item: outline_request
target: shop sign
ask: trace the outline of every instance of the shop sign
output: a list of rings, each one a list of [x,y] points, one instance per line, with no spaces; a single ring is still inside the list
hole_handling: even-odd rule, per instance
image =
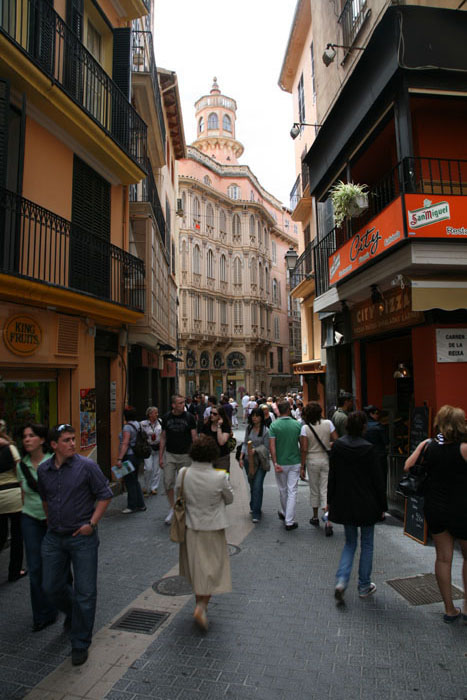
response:
[[[421,238],[444,238],[462,240],[467,240],[467,207],[464,197],[455,196],[431,195],[429,199],[425,195],[407,194],[405,198],[407,210],[408,237]]]
[[[163,368],[161,372],[161,378],[172,378],[176,377],[176,362],[169,358],[164,358],[164,364]]]
[[[149,368],[153,368],[158,370],[160,365],[159,357],[159,353],[154,353],[142,347],[141,358],[141,363],[142,367]]]
[[[19,315],[7,320],[3,331],[5,345],[14,354],[22,356],[29,356],[36,352],[40,346],[42,341],[42,329],[38,322],[29,316]]]
[[[329,275],[329,284],[334,284],[359,269],[402,240],[404,236],[401,204],[401,200],[398,198],[390,204],[377,216],[372,219],[369,226],[360,230],[345,244],[341,247],[328,259]]]
[[[463,362],[467,362],[467,328],[445,328],[436,330],[437,362],[442,363]]]
[[[409,287],[404,289],[392,290],[384,293],[383,304],[374,304],[370,299],[360,304],[356,304],[351,310],[352,336],[356,338],[374,334],[420,323],[424,321],[424,316],[423,312],[412,310],[411,291]]]

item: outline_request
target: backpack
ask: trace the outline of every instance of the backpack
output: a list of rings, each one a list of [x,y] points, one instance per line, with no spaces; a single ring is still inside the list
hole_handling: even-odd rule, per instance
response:
[[[136,437],[135,444],[132,448],[135,456],[141,459],[146,459],[150,457],[152,452],[151,447],[148,442],[147,437],[145,433],[138,422],[138,429],[131,423],[128,424],[136,431]]]

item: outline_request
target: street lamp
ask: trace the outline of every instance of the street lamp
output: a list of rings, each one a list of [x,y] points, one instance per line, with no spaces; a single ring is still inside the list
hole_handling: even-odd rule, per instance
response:
[[[294,270],[298,259],[298,254],[291,245],[284,257],[285,261],[286,261],[287,269],[291,272]]]
[[[297,138],[300,133],[303,126],[311,126],[317,128],[321,127],[323,125],[319,124],[312,124],[300,122],[295,122],[297,123],[294,123],[290,131],[290,135],[293,140]]]
[[[336,56],[335,48],[341,48],[345,49],[349,51],[356,50],[364,51],[366,47],[350,46],[340,45],[332,43],[328,43],[322,57],[323,62],[327,68],[332,63]]]

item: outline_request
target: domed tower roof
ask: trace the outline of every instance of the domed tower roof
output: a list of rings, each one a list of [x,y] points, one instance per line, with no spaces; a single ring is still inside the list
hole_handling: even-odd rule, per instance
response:
[[[215,76],[209,95],[204,95],[195,103],[197,126],[197,138],[192,145],[209,156],[223,164],[237,164],[244,150],[243,146],[235,137],[236,110],[237,106],[235,100],[222,94]]]

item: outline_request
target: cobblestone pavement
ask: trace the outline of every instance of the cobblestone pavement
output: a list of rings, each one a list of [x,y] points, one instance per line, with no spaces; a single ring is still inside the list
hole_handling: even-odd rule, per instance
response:
[[[401,524],[390,518],[376,527],[373,579],[379,588],[374,596],[364,601],[358,598],[354,571],[343,608],[336,608],[333,594],[334,574],[343,544],[343,527],[336,526],[333,538],[325,538],[323,529],[310,528],[307,484],[299,485],[298,529],[287,533],[277,517],[278,496],[272,472],[265,479],[264,517],[239,544],[240,552],[231,557],[233,593],[213,598],[209,607],[210,631],[203,635],[192,622],[193,598],[184,598],[149,647],[135,655],[129,668],[112,667],[111,682],[94,686],[94,692],[79,689],[79,682],[96,651],[92,645],[87,665],[74,670],[68,662],[70,647],[60,622],[38,634],[32,634],[27,577],[14,584],[1,584],[0,667],[0,698],[8,700],[27,696],[41,700],[75,700],[82,697],[112,700],[181,700],[221,698],[284,699],[391,699],[410,698],[467,700],[467,625],[442,623],[440,603],[412,607],[385,582],[391,579],[433,571],[434,551],[403,536]],[[168,538],[168,530],[163,521],[167,511],[166,499],[162,496],[148,498],[148,512],[126,516],[121,513],[126,497],[120,496],[113,501],[99,531],[101,539],[98,608],[95,630],[100,630],[176,565],[178,551]],[[68,669],[70,689],[43,690],[37,685],[58,667]],[[459,552],[455,552],[454,582],[462,588]],[[0,553],[0,576],[6,579],[7,551]],[[248,525],[247,502],[234,516]],[[128,635],[128,647],[135,638],[145,635]],[[244,499],[245,490],[236,488],[237,493]],[[118,643],[126,644],[124,631]]]

